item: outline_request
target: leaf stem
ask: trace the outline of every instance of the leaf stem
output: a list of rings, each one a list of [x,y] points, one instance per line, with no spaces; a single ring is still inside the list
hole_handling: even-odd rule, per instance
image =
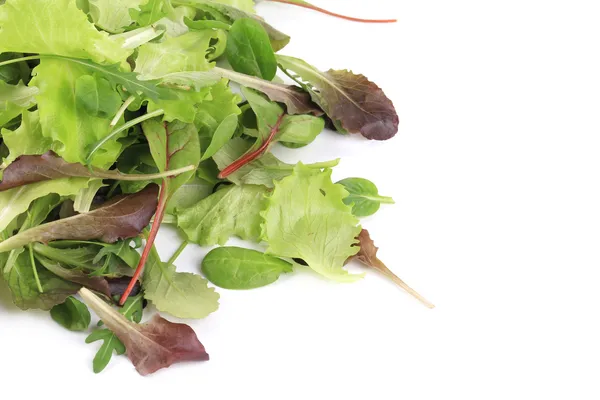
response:
[[[91,163],[92,156],[106,143],[120,133],[142,122],[157,116],[163,115],[166,111],[159,109],[129,121],[117,128],[112,131],[105,137],[94,145],[86,160],[88,164]]]
[[[41,59],[41,57],[40,55],[37,55],[33,56],[29,56],[13,59],[2,62],[0,62],[0,67],[16,63],[30,60],[34,60]]]
[[[115,173],[100,171],[93,169],[95,176],[100,178],[107,179],[113,179],[123,181],[139,181],[159,179],[171,177],[187,172],[194,170],[196,167],[193,165],[189,165],[184,167],[172,170],[165,171],[160,173],[150,174],[123,174],[119,172],[113,172]]]
[[[121,297],[119,304],[122,306],[126,301],[134,287],[137,281],[140,277],[159,230],[165,212],[167,200],[167,181],[165,178],[162,183],[159,198],[157,209],[146,243],[138,264],[128,286]]]
[[[33,249],[32,244],[28,244],[28,249],[30,257],[30,261],[32,265],[32,268],[34,276],[38,290],[40,293],[44,293],[39,277],[37,270],[33,253]]]
[[[183,241],[179,247],[167,262],[167,266],[174,264],[177,259],[181,254],[187,246],[189,243],[190,242],[186,240],[184,241]]]
[[[350,21],[366,23],[394,23],[398,21],[395,19],[366,19],[358,18],[347,16],[329,11],[311,4],[303,1],[283,0],[266,0],[269,1],[298,6],[316,11],[325,14]]]
[[[431,309],[435,307],[434,305],[409,286],[401,279],[390,270],[383,262],[378,259],[376,259],[372,267],[378,270],[384,275],[390,279],[397,285],[408,293],[414,297],[427,307]]]
[[[117,112],[115,116],[109,125],[111,129],[115,127],[123,115],[126,110],[133,101],[135,101],[135,96],[130,96],[129,98],[125,100],[125,101]]]
[[[395,204],[395,202],[392,197],[384,196],[378,196],[378,201],[383,204]]]
[[[279,130],[284,117],[287,114],[282,113],[278,118],[276,123],[271,129],[269,136],[260,146],[258,149],[248,153],[244,155],[224,169],[219,173],[218,178],[220,179],[224,179],[241,168],[254,160],[259,157],[262,153],[266,151],[276,134]]]

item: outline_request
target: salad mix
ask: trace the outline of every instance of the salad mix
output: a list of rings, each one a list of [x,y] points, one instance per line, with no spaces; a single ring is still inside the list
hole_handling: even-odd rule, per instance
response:
[[[309,144],[327,127],[343,134],[358,134],[370,140],[389,140],[398,132],[398,117],[392,103],[373,81],[347,70],[320,71],[302,59],[277,54],[291,39],[255,14],[253,0],[0,0],[0,174],[0,272],[18,308],[48,310],[54,320],[71,331],[89,331],[92,309],[102,320],[85,341],[101,343],[92,368],[100,373],[114,354],[127,354],[140,374],[149,374],[182,360],[208,360],[208,354],[190,326],[156,316],[141,324],[147,303],[162,313],[185,319],[203,318],[217,310],[219,297],[213,285],[225,289],[252,289],[274,283],[280,275],[304,267],[334,281],[353,282],[363,276],[349,273],[343,266],[352,258],[384,274],[428,306],[433,306],[406,285],[377,258],[377,248],[359,220],[394,200],[379,194],[376,185],[363,178],[348,178],[335,183],[330,175],[338,160],[292,165],[277,159],[269,150],[276,144],[295,149]],[[186,239],[170,260],[161,260],[154,243],[162,224],[176,225]],[[174,262],[188,243],[215,247],[202,261],[200,274],[178,272]],[[265,252],[224,245],[233,236],[265,245]],[[300,0],[280,1],[339,16]],[[293,84],[286,84],[276,75],[280,70]]]

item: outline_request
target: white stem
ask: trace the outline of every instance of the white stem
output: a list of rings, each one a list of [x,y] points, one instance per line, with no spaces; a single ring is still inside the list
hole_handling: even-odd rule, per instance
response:
[[[116,126],[122,116],[128,107],[132,104],[135,99],[135,96],[130,96],[122,105],[109,125],[111,129],[115,126]]]

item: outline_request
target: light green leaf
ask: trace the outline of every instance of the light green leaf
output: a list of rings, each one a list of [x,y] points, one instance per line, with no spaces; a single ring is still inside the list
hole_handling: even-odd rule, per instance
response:
[[[89,13],[96,25],[106,31],[113,33],[123,32],[124,28],[130,26],[134,21],[130,14],[130,10],[140,10],[140,6],[148,1],[146,0],[89,0]]]
[[[99,76],[83,75],[76,79],[75,84],[75,94],[76,100],[88,115],[96,117],[107,118],[112,119],[119,109],[122,103],[121,97],[118,93],[112,86],[107,79]]]
[[[213,185],[193,176],[189,181],[184,184],[172,195],[167,204],[166,211],[167,214],[174,214],[176,209],[189,208],[208,196],[212,193]]]
[[[211,157],[227,143],[232,137],[236,130],[238,126],[238,118],[236,114],[232,114],[226,118],[221,123],[216,130],[208,147],[202,156],[201,161],[202,161]]]
[[[272,153],[265,153],[263,156],[249,163],[227,177],[228,180],[237,184],[263,185],[270,188],[274,186],[274,182],[282,179],[292,174],[295,165],[285,163],[276,158]],[[220,171],[238,159],[253,146],[250,142],[241,138],[233,138],[220,149],[213,157]],[[337,166],[340,159],[305,165],[306,167],[315,170]]]
[[[146,0],[139,10],[132,10],[131,13],[132,18],[141,26],[145,26],[150,25],[154,23],[164,17],[168,15],[168,11],[171,6],[168,4],[169,0]]]
[[[10,85],[0,79],[0,127],[13,119],[29,108],[36,104],[35,97],[39,92],[38,88],[34,86],[29,87],[20,82],[16,85]]]
[[[266,207],[266,197],[267,191],[265,187],[254,185],[230,185],[207,197],[191,207],[176,210],[178,226],[183,230],[189,241],[196,243],[203,246],[218,244],[225,244],[228,239],[234,235],[247,240],[260,241],[260,229],[261,219],[259,212]]]
[[[54,306],[50,311],[52,319],[65,328],[72,331],[83,331],[87,329],[91,321],[91,315],[86,305],[72,296],[69,296],[64,303]]]
[[[88,20],[86,14],[78,8],[73,0],[54,0],[50,1],[36,0],[8,0],[0,9],[0,53],[11,52],[32,53],[67,56],[80,58],[91,59],[97,62],[121,63],[131,54],[130,50],[123,49],[119,41],[111,39],[107,33],[98,31]]]
[[[73,207],[76,212],[82,213],[89,212],[93,201],[96,194],[101,187],[105,186],[102,179],[92,179],[90,182],[88,187],[80,190],[75,197]]]
[[[198,108],[195,120],[194,122],[201,136],[205,136],[212,137],[214,132],[223,121],[232,114],[240,115],[241,111],[237,105],[241,100],[240,96],[232,92],[226,80],[222,79],[216,84],[210,87],[210,97]]]
[[[147,43],[139,47],[139,54],[136,60],[136,65],[135,72],[139,73],[143,80],[162,78],[165,74],[188,71],[205,71],[211,68],[211,64],[206,58],[210,45],[211,40],[216,39],[218,35],[216,31],[208,30],[189,32],[177,37],[169,37],[161,43]]]
[[[254,1],[252,0],[213,0],[215,3],[219,3],[231,6],[236,8],[247,13],[253,14],[255,13],[254,6]]]
[[[288,258],[301,258],[314,270],[325,277],[342,282],[351,282],[364,276],[349,274],[343,267],[347,259],[357,253],[359,249],[356,238],[361,231],[357,218],[352,215],[350,207],[344,204],[343,200],[348,194],[343,186],[331,183],[331,170],[315,171],[299,163],[294,170],[294,174],[276,183],[274,191],[268,201],[267,210],[260,214],[264,217],[263,230],[263,238],[269,245],[266,253]]]
[[[4,230],[13,219],[26,211],[34,200],[47,195],[51,193],[55,193],[62,196],[68,196],[77,194],[79,190],[88,186],[89,179],[85,178],[70,178],[66,179],[61,179],[46,181],[30,184],[0,192],[0,230]]]
[[[203,318],[218,309],[219,294],[215,292],[214,288],[209,288],[206,280],[199,275],[188,273],[179,273],[175,271],[175,266],[166,264],[161,261],[155,247],[152,247],[145,269],[142,282],[146,299],[152,302],[159,311],[166,312],[178,318],[191,318],[198,319]]]
[[[6,129],[2,129],[2,138],[9,151],[9,155],[3,160],[3,166],[7,166],[18,157],[22,155],[34,155],[43,154],[51,148],[52,140],[43,136],[39,119],[39,113],[37,110],[32,112],[25,111],[22,116],[21,125],[13,131]]]
[[[110,133],[110,118],[97,116],[89,112],[89,105],[86,107],[77,94],[84,90],[79,86],[84,82],[89,82],[86,77],[95,79],[84,66],[66,60],[54,59],[43,59],[40,64],[34,71],[36,75],[32,81],[40,87],[40,92],[37,96],[40,120],[43,136],[53,140],[52,149],[67,162],[75,163],[88,164],[87,157],[91,147]],[[116,138],[124,136],[126,131],[107,142],[102,148],[94,154],[92,165],[106,168],[113,164],[123,148]]]
[[[367,179],[359,178],[346,178],[336,183],[343,185],[349,193],[348,197],[344,198],[344,203],[348,205],[352,206],[352,213],[358,217],[362,217],[371,215],[378,211],[381,203],[393,204],[394,200],[390,197],[382,196],[379,195],[376,185]]]

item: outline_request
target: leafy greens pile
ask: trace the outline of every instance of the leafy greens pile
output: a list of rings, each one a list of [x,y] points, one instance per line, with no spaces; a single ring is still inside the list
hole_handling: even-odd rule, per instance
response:
[[[330,174],[337,161],[291,165],[281,161],[268,151],[275,142],[294,149],[311,143],[327,125],[341,133],[358,133],[368,139],[387,140],[396,134],[399,120],[392,103],[378,86],[363,76],[344,70],[321,71],[300,59],[276,54],[290,39],[255,14],[252,0],[0,0],[0,126],[1,130],[0,235],[0,271],[18,308],[49,310],[52,318],[69,330],[86,331],[92,321],[88,306],[101,318],[101,326],[91,332],[86,342],[103,342],[92,364],[96,373],[105,368],[114,353],[126,353],[141,374],[148,374],[182,360],[208,360],[208,355],[190,326],[170,322],[157,315],[146,324],[140,324],[146,303],[177,318],[203,318],[218,309],[219,296],[207,282],[226,289],[253,289],[275,282],[280,274],[307,267],[332,280],[351,283],[363,276],[348,273],[343,267],[352,257],[385,274],[429,306],[376,258],[377,249],[357,218],[375,213],[382,203],[392,203],[392,198],[380,196],[373,182],[355,177],[333,183]],[[266,245],[266,252],[234,247],[216,247],[203,259],[202,275],[178,272],[173,262],[189,242],[203,246],[224,245],[232,236]],[[175,224],[187,239],[169,261],[162,261],[154,245],[160,225]],[[298,85],[283,84],[275,75],[279,68]],[[242,97],[230,89],[230,82],[239,85]],[[314,9],[304,1],[282,1]]]

